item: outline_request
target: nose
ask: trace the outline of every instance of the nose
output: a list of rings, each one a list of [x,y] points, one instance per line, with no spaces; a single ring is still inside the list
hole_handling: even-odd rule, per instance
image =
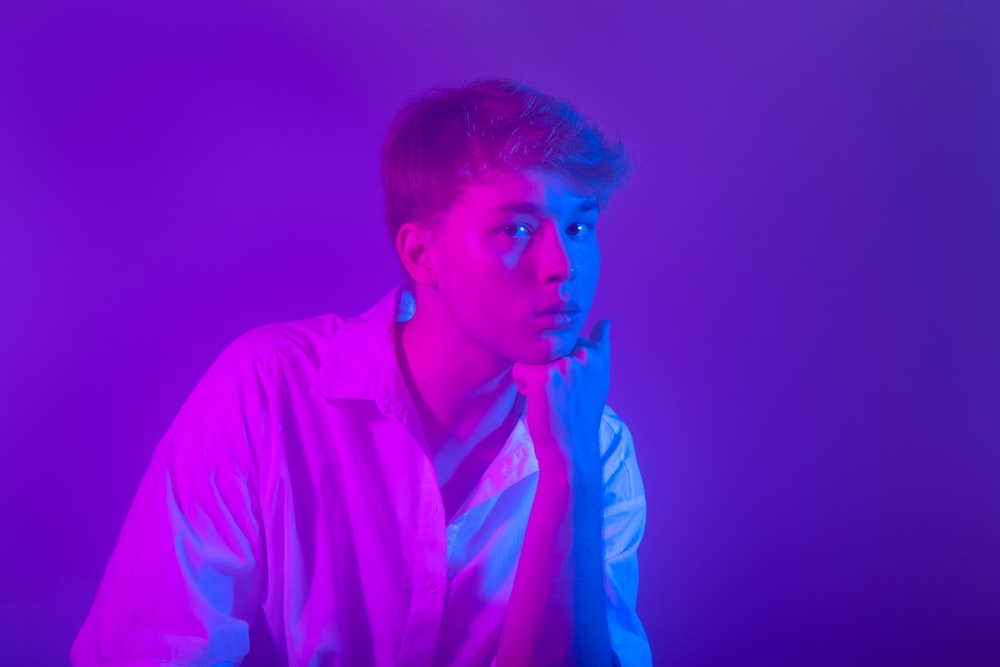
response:
[[[540,265],[543,282],[554,282],[561,283],[575,278],[575,266],[566,241],[556,225],[545,225],[540,245]]]

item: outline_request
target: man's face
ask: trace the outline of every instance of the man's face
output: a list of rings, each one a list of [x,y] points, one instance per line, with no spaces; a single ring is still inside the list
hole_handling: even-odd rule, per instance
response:
[[[596,199],[573,192],[558,174],[532,169],[515,172],[494,171],[484,184],[469,186],[440,223],[433,243],[438,273],[438,285],[442,301],[453,322],[466,336],[512,362],[542,364],[570,353],[574,347],[594,297],[600,270],[600,253],[595,230],[599,211]],[[577,310],[561,314],[544,314],[552,310]]]

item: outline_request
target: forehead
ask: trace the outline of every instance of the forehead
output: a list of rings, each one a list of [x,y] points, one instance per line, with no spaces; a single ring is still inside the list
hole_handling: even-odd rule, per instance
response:
[[[535,212],[552,217],[582,212],[596,213],[599,209],[595,196],[580,192],[558,173],[534,169],[523,169],[515,171],[495,171],[490,173],[484,182],[466,186],[453,207],[454,211],[469,214]]]

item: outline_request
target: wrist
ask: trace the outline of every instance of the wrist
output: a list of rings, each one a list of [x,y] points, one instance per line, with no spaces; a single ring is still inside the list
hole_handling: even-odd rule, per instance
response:
[[[603,481],[598,439],[594,437],[574,442],[547,440],[535,443],[535,451],[539,468],[540,482],[549,487],[562,487],[576,499],[596,498],[599,502],[602,493]]]

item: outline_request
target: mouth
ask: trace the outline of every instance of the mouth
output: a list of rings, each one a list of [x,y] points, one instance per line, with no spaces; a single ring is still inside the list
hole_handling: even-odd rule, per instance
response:
[[[574,300],[565,300],[561,298],[549,304],[542,310],[535,313],[536,321],[544,331],[556,330],[566,330],[574,328],[583,316],[583,312]]]
[[[572,316],[580,314],[581,310],[574,301],[566,302],[559,302],[554,304],[535,314],[538,316],[557,315]]]
[[[559,329],[569,329],[574,327],[582,315],[581,311],[577,310],[559,310],[540,313],[535,316],[544,330]]]

